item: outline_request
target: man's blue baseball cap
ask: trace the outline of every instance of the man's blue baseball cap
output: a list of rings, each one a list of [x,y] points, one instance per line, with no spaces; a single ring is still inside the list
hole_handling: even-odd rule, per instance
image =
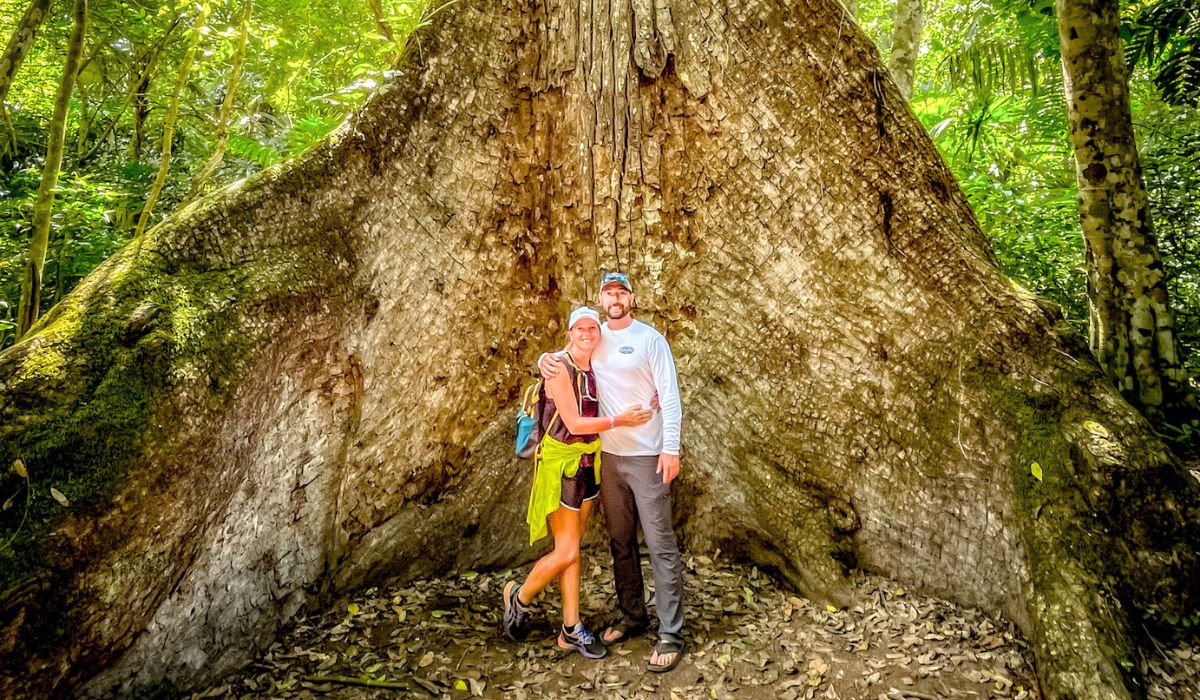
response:
[[[631,293],[633,292],[628,275],[621,272],[608,272],[603,275],[600,284],[601,291],[610,284],[616,283],[619,284]]]

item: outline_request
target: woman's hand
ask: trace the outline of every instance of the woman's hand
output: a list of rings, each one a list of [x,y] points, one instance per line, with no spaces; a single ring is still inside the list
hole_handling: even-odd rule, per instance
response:
[[[643,409],[639,404],[628,409],[616,417],[614,423],[616,427],[633,427],[641,425],[649,421],[654,413],[648,409]]]

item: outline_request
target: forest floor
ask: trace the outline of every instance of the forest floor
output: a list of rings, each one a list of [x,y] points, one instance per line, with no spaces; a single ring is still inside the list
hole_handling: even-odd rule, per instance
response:
[[[847,610],[830,610],[789,592],[758,569],[730,563],[718,556],[685,555],[685,582],[690,648],[677,670],[659,675],[644,670],[654,640],[651,634],[617,647],[604,660],[590,661],[556,648],[552,621],[558,621],[557,588],[544,594],[536,614],[541,623],[527,643],[506,642],[498,632],[500,592],[505,582],[528,570],[465,574],[398,587],[371,589],[329,611],[304,618],[248,668],[192,698],[221,697],[333,698],[424,697],[463,700],[470,698],[745,698],[751,700],[813,698],[912,700],[972,698],[1039,699],[1027,644],[1011,623],[932,597],[917,594],[881,577],[858,575],[853,578],[853,603]],[[1144,664],[1150,699],[1200,700],[1200,638],[1156,648]],[[584,620],[595,630],[612,615],[613,584],[606,550],[593,547],[584,577]]]

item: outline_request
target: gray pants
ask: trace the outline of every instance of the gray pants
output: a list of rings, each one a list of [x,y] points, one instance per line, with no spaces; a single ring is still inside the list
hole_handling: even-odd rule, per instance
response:
[[[659,621],[659,637],[681,641],[683,624],[682,599],[683,594],[682,561],[673,526],[669,485],[662,483],[661,475],[657,471],[658,456],[622,456],[603,452],[602,459],[601,502],[605,512],[614,564],[614,573],[619,609],[629,624],[649,625],[636,529],[640,521],[650,556],[656,592],[656,608]]]

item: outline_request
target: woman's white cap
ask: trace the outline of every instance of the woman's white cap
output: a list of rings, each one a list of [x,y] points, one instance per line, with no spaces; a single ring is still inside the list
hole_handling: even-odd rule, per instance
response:
[[[600,323],[600,314],[595,310],[586,306],[582,306],[575,309],[570,315],[569,320],[568,329],[573,328],[576,323],[582,319],[589,318],[593,320],[599,325]]]

